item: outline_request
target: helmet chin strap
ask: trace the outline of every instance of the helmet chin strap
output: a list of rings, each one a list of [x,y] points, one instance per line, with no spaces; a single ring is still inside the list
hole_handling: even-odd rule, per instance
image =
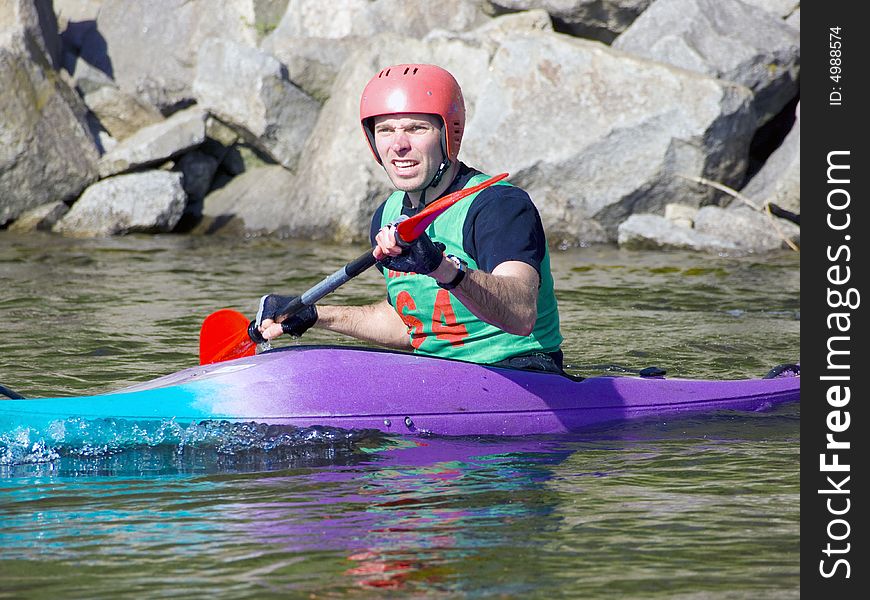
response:
[[[427,188],[434,188],[438,186],[444,175],[449,168],[451,163],[448,158],[445,157],[442,161],[432,179],[426,187],[424,187],[420,194],[420,206],[425,207],[426,203],[425,198]]]

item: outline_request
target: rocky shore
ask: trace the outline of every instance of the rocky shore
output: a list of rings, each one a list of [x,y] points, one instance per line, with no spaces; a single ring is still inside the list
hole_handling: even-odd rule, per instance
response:
[[[509,172],[511,181],[527,189],[540,210],[551,244],[563,246],[614,243],[627,248],[686,249],[739,255],[800,245],[799,1],[781,0],[446,0],[436,3],[406,0],[156,0],[4,0],[0,5],[0,230],[51,230],[60,235],[97,236],[150,232],[301,237],[354,243],[366,240],[370,215],[391,187],[369,152],[358,124],[358,97],[367,80],[383,66],[403,62],[437,63],[451,71],[464,89],[469,118],[460,159],[489,173]]]

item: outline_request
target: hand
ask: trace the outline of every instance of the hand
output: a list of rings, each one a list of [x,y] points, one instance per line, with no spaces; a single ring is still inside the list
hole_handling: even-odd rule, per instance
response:
[[[299,337],[306,331],[315,324],[318,319],[317,311],[315,306],[306,306],[301,310],[289,317],[278,312],[296,299],[295,297],[270,294],[261,298],[256,320],[257,327],[264,339],[271,340],[285,333],[289,334],[294,337]]]
[[[374,251],[374,255],[381,264],[394,271],[407,272],[412,272],[426,275],[437,269],[444,259],[443,251],[446,249],[443,243],[433,242],[425,232],[409,244],[401,244],[396,240],[394,224],[389,224],[380,230],[376,237],[377,246]]]

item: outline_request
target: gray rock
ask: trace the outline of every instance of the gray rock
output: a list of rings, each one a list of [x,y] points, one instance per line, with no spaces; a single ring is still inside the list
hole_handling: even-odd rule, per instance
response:
[[[774,117],[798,92],[798,80],[800,65],[800,35],[795,29],[767,11],[738,0],[657,0],[612,44],[616,48],[655,60],[745,85],[755,93],[754,105],[760,125]]]
[[[750,108],[751,93],[744,87],[616,52],[598,43],[542,32],[504,41],[489,65],[483,91],[477,96],[463,146],[466,160],[491,173],[510,171],[513,181],[526,188],[538,206],[552,241],[571,245],[616,240],[618,225],[634,212],[663,213],[665,205],[678,197],[683,203],[700,206],[713,200],[712,190],[699,189],[677,175],[699,175],[734,186],[743,179],[749,142],[753,133],[754,116]]]
[[[653,0],[487,0],[497,14],[506,11],[523,11],[533,9],[544,9],[551,17],[556,27],[559,31],[580,37],[593,39],[608,43],[628,28],[635,19],[651,4]]]
[[[271,233],[280,232],[282,222],[286,222],[285,213],[296,210],[293,193],[295,186],[295,175],[277,164],[248,171],[230,180],[226,185],[208,194],[203,202],[202,219],[193,232],[202,234],[225,233]]]
[[[247,171],[267,166],[275,163],[269,157],[265,156],[255,148],[245,143],[238,143],[228,148],[220,164],[223,170],[232,175],[238,175]]]
[[[17,1],[0,3],[0,120],[0,227],[27,210],[44,204],[76,197],[96,176],[97,149],[88,131],[85,116],[87,110],[79,98],[51,67],[46,45],[41,40],[40,16],[33,3]]]
[[[182,153],[203,143],[205,139],[205,122],[207,114],[196,106],[177,113],[165,120],[141,129],[134,134],[118,144],[109,152],[100,158],[99,169],[101,177],[106,177],[136,168],[157,164]]]
[[[286,11],[277,28],[263,42],[264,48],[277,43],[280,38],[301,37],[336,39],[351,37],[367,37],[382,33],[396,33],[412,38],[421,38],[434,29],[461,31],[473,29],[489,20],[488,15],[482,10],[481,3],[475,0],[443,0],[437,3],[423,2],[409,2],[405,0],[347,0],[333,4],[325,11],[322,0],[290,0]]]
[[[191,100],[193,96],[191,88],[195,73],[197,52],[203,41],[210,37],[218,37],[253,47],[258,44],[262,23],[257,14],[263,9],[271,11],[271,3],[260,0],[224,0],[219,3],[209,0],[150,0],[146,2],[131,2],[127,0],[104,0],[97,18],[97,28],[82,41],[81,57],[111,76],[122,90],[134,96],[140,96],[165,113]]]
[[[725,209],[714,206],[707,206],[700,209],[695,218],[695,231],[727,242],[746,252],[764,252],[788,247],[786,239],[799,244],[801,230],[795,224],[746,207],[735,209]]]
[[[225,122],[243,130],[248,134],[248,142],[258,147],[287,168],[295,166],[301,147],[312,128],[320,107],[319,103],[289,81],[286,71],[276,59],[268,54],[227,41],[214,38],[205,41],[200,49],[197,73],[193,88],[200,105]]]
[[[482,10],[479,2],[472,0],[447,0],[435,3],[398,0],[356,0],[334,3],[325,11],[321,0],[291,0],[284,16],[277,28],[261,42],[260,48],[276,57],[287,66],[289,78],[294,84],[322,103],[329,97],[333,83],[343,63],[356,47],[368,44],[371,35],[390,32],[419,39],[434,30],[462,32],[486,23],[489,19]]]
[[[762,168],[741,191],[741,194],[755,201],[760,206],[773,203],[791,212],[800,214],[800,119],[797,119],[791,131],[780,146],[768,159]]]
[[[84,95],[84,101],[105,129],[115,140],[120,141],[131,136],[139,130],[147,126],[164,121],[164,117],[157,108],[149,104],[143,99],[132,96],[113,86],[102,86],[97,89]]]
[[[634,214],[619,225],[617,242],[621,248],[632,250],[687,250],[717,253],[735,253],[739,247],[733,243],[699,231],[684,227],[660,216],[649,214]]]
[[[98,237],[134,233],[155,233],[171,231],[178,222],[185,208],[186,196],[182,184],[182,173],[163,171],[149,171],[107,178],[89,187],[61,220],[53,227],[55,232],[77,237]]]
[[[800,8],[797,8],[793,13],[786,18],[786,23],[798,31],[800,31]]]
[[[785,19],[796,11],[799,11],[800,4],[800,0],[741,0],[744,2],[762,9],[772,14],[781,19]]]
[[[65,215],[69,209],[67,205],[63,202],[51,202],[29,210],[20,215],[9,227],[9,231],[23,233],[35,231],[50,231],[57,221]]]
[[[29,45],[28,50],[36,61],[40,55],[42,66],[46,61],[51,69],[57,69],[61,63],[61,44],[58,32],[58,25],[52,6],[52,0],[4,0],[0,5],[0,46],[6,46],[5,38],[14,37],[25,41]]]
[[[676,203],[670,203],[665,206],[665,218],[677,225],[688,228],[692,228],[694,224],[694,218],[698,211],[698,207]]]
[[[360,38],[346,38],[340,39],[290,36],[271,36],[265,39],[260,49],[272,54],[286,66],[289,80],[320,103],[325,102],[329,97],[336,77],[343,63],[360,43]]]

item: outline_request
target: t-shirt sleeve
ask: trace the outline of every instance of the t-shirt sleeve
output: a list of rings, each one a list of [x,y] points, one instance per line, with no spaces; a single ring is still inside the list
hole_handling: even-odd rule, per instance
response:
[[[546,248],[546,239],[541,219],[537,209],[526,192],[519,188],[511,186],[494,186],[483,191],[478,195],[468,213],[463,229],[464,249],[477,263],[483,271],[490,272],[501,263],[508,261],[520,261],[529,264],[539,272]]]

